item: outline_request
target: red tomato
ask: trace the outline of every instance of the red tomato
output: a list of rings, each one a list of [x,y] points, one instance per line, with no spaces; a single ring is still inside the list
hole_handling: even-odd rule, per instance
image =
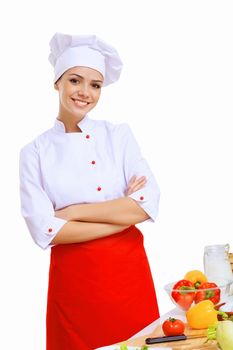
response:
[[[162,325],[162,328],[165,335],[168,336],[182,335],[184,332],[185,326],[184,322],[178,319],[172,318],[170,316],[170,318],[164,321]]]

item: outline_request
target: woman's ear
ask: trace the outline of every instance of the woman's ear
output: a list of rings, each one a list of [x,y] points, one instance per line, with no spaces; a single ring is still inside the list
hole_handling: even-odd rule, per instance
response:
[[[54,88],[55,90],[59,90],[58,87],[57,83],[58,82],[54,83]]]

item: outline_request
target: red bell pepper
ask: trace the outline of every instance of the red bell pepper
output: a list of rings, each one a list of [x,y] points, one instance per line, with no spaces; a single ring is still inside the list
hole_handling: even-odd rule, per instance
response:
[[[184,279],[179,281],[173,286],[171,295],[175,302],[184,310],[188,310],[192,303],[195,297],[195,291],[193,293],[192,290],[196,290],[195,289],[194,285],[191,281],[185,280]]]
[[[200,301],[208,299],[214,303],[212,304],[217,304],[220,300],[220,296],[221,292],[217,285],[215,283],[211,282],[204,282],[206,283],[202,283],[199,287],[195,297],[195,303],[199,303]],[[204,290],[207,289],[209,290]],[[214,289],[211,289],[212,288]]]

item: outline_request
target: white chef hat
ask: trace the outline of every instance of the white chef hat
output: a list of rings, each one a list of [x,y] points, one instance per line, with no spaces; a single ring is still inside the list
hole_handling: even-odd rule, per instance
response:
[[[58,80],[64,72],[70,68],[77,66],[82,66],[92,68],[100,72],[104,78],[104,86],[105,86],[114,82],[119,78],[123,64],[115,48],[106,43],[94,35],[85,35],[77,36],[59,33],[55,33],[50,42],[50,50],[49,61],[54,67],[54,83]]]

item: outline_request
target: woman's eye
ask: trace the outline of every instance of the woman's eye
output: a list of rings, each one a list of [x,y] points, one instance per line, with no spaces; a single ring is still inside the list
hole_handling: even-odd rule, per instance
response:
[[[71,81],[70,82],[74,84],[78,83],[80,81],[77,79],[73,78],[69,80]]]
[[[93,84],[92,86],[96,89],[100,89],[101,87],[101,85],[97,84]]]

